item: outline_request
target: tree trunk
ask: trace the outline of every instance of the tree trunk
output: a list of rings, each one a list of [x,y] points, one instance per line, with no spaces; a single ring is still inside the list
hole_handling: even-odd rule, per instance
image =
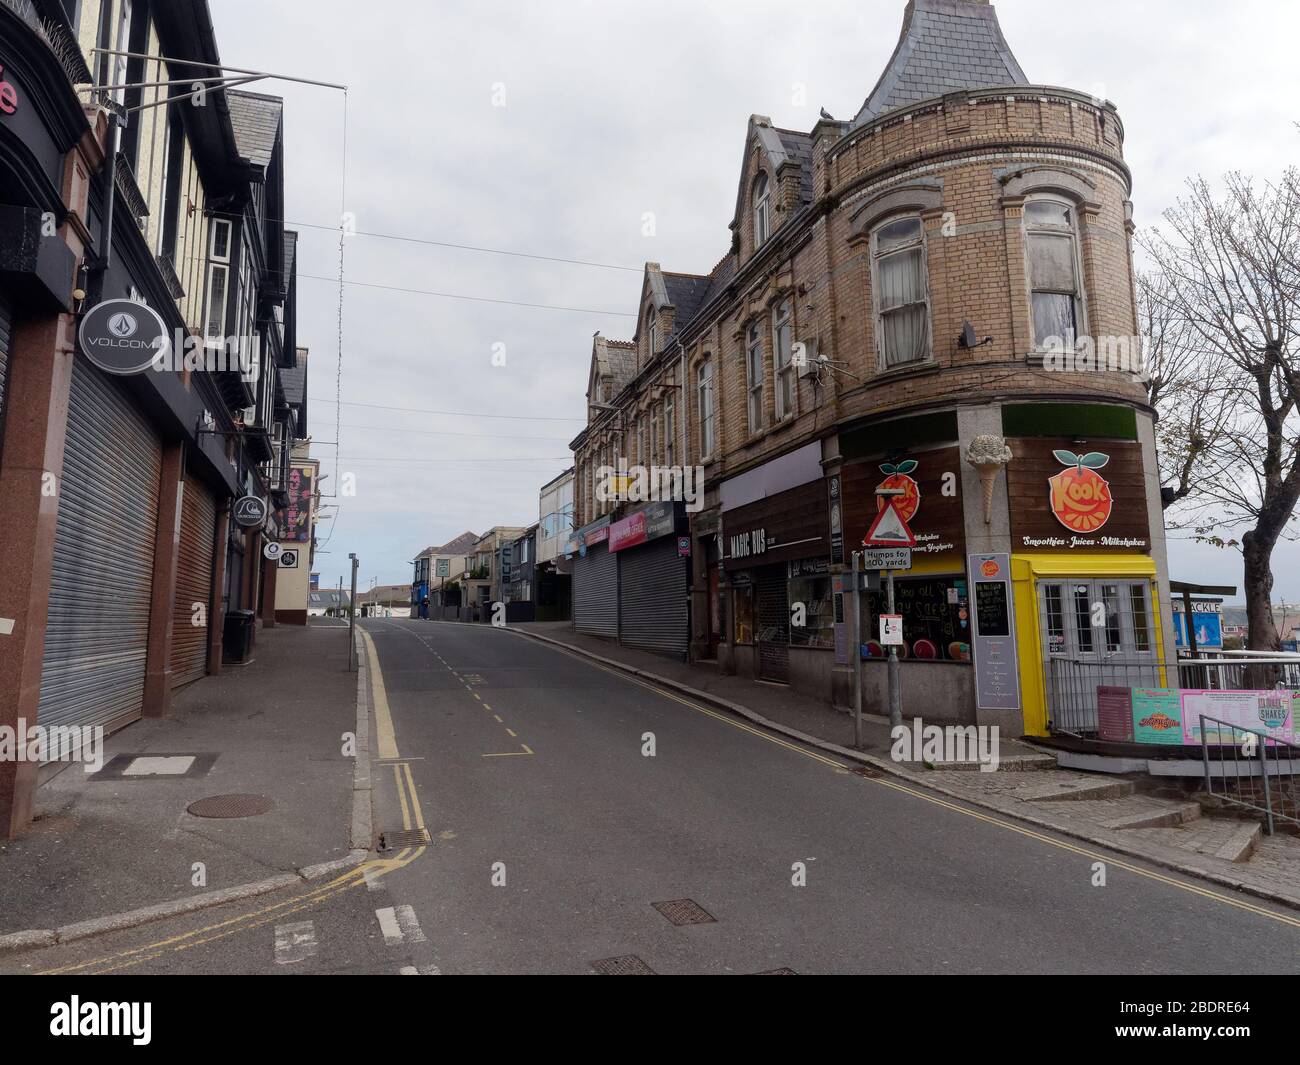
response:
[[[1264,651],[1279,651],[1282,646],[1272,612],[1271,595],[1273,584],[1270,561],[1274,544],[1259,534],[1258,530],[1249,530],[1243,536],[1244,579],[1248,629],[1246,647],[1251,650]],[[1252,689],[1270,689],[1276,684],[1277,669],[1265,666],[1251,666],[1246,669],[1246,686]]]

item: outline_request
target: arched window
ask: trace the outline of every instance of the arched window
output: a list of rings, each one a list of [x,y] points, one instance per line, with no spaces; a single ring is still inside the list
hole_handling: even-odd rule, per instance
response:
[[[712,457],[715,447],[715,428],[714,367],[711,359],[707,359],[700,363],[697,373],[697,387],[698,413],[700,429],[700,457],[701,461]]]
[[[1024,204],[1025,243],[1035,350],[1044,350],[1050,347],[1074,348],[1077,338],[1083,330],[1082,297],[1074,206],[1067,201],[1051,197],[1035,197]]]
[[[755,180],[752,192],[754,245],[756,249],[766,242],[771,233],[771,197],[768,179],[765,173],[760,173]]]
[[[923,223],[918,216],[896,218],[877,229],[872,237],[877,337],[883,370],[926,359],[929,351],[929,307]]]

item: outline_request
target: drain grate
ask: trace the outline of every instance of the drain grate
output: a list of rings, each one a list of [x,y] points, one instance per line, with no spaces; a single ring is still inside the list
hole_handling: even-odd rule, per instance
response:
[[[883,775],[880,769],[873,766],[865,765],[861,765],[850,769],[853,774],[872,779],[879,778]]]
[[[635,955],[627,955],[597,960],[590,963],[597,975],[655,975],[654,971],[641,959]]]
[[[715,918],[690,898],[670,901],[652,903],[653,907],[657,910],[674,925],[681,926],[715,922]]]
[[[377,851],[384,852],[401,849],[407,847],[427,845],[431,840],[426,829],[405,829],[381,832],[378,838]]]
[[[256,794],[232,794],[214,796],[201,799],[190,804],[186,810],[193,816],[204,818],[240,818],[261,815],[272,809],[273,803],[269,797]]]

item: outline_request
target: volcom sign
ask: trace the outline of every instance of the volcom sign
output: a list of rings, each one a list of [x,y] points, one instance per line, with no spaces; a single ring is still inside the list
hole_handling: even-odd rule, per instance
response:
[[[146,305],[127,299],[115,299],[99,303],[83,316],[78,332],[81,350],[91,362],[106,372],[117,375],[134,375],[145,370],[169,350],[170,344],[167,328],[158,313]]]
[[[261,497],[246,495],[236,500],[233,506],[233,515],[237,525],[246,528],[260,527],[265,522],[267,515],[267,504]]]

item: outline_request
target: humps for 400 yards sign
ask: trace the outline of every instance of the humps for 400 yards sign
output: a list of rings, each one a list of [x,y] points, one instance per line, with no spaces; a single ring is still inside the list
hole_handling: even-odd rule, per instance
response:
[[[170,345],[167,328],[158,313],[146,305],[129,299],[113,299],[99,303],[84,315],[78,330],[79,347],[89,360],[106,373],[125,376],[141,373],[166,354]]]

